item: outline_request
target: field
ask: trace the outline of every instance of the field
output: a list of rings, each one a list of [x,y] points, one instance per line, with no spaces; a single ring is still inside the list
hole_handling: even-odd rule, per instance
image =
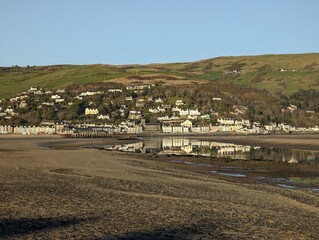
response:
[[[0,68],[0,98],[5,98],[10,97],[19,92],[25,91],[32,86],[38,86],[48,89],[53,89],[62,88],[73,85],[81,85],[86,83],[109,82],[123,83],[124,84],[135,82],[151,83],[182,84],[200,81],[207,81],[223,83],[232,83],[251,86],[255,88],[264,89],[274,93],[279,92],[289,95],[297,91],[302,88],[305,89],[313,88],[319,90],[319,54],[292,54],[288,55],[273,55],[230,57],[222,57],[190,63],[181,63],[138,65],[123,65],[119,66],[98,64],[92,65],[69,65],[18,67],[4,67]],[[281,68],[288,71],[281,72]]]
[[[285,189],[275,186],[250,183],[243,181],[233,181],[228,178],[219,178],[196,172],[189,167],[183,169],[162,159],[146,155],[139,155],[80,148],[81,145],[104,143],[113,144],[121,142],[115,139],[75,140],[44,136],[38,137],[22,136],[18,137],[0,137],[0,236],[4,239],[257,239],[315,239],[319,234],[318,224],[319,210],[318,193],[297,189]],[[314,171],[314,166],[304,166],[303,171]],[[280,165],[281,168],[289,168],[288,165]]]

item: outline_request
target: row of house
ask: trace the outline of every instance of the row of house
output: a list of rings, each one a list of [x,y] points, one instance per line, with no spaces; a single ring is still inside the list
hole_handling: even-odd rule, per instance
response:
[[[54,134],[58,131],[57,130],[55,127],[45,126],[11,126],[7,125],[5,126],[0,126],[0,134]]]

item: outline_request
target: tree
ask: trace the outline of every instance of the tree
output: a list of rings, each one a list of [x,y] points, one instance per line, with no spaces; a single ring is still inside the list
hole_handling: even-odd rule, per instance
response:
[[[85,113],[85,110],[87,106],[86,105],[83,101],[79,100],[78,100],[74,102],[74,104],[69,107],[69,114],[74,118],[76,118]]]

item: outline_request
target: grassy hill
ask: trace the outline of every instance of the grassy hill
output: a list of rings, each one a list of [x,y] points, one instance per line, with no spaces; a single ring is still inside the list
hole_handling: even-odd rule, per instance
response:
[[[80,85],[88,83],[95,83],[99,82],[128,84],[133,83],[159,83],[169,85],[199,83],[234,83],[240,85],[250,86],[259,89],[264,89],[273,93],[279,92],[288,95],[290,95],[300,89],[314,89],[319,90],[319,53],[307,54],[270,55],[252,56],[228,57],[221,57],[188,63],[153,64],[147,65],[124,65],[118,66],[97,64],[99,65],[68,65],[21,67],[0,68],[0,98],[10,97],[18,93],[26,90],[33,86],[38,86],[48,89],[55,89],[65,87],[72,85]]]

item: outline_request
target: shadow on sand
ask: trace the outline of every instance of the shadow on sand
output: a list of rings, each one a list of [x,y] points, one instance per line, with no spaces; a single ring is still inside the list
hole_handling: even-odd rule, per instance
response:
[[[148,231],[134,232],[119,235],[113,234],[115,235],[108,235],[101,238],[94,239],[96,240],[127,240],[131,239],[148,240],[161,239],[159,240],[182,239],[231,239],[231,237],[227,236],[218,230],[215,225],[205,224],[201,225],[181,226],[176,227],[171,225],[171,228],[164,228],[156,229]]]
[[[96,219],[92,217],[90,218],[68,217],[50,218],[46,218],[41,217],[37,218],[30,218],[8,219],[0,219],[0,238],[8,238],[17,236],[21,236],[34,233],[40,231],[66,227],[78,224],[82,222],[92,221]]]

